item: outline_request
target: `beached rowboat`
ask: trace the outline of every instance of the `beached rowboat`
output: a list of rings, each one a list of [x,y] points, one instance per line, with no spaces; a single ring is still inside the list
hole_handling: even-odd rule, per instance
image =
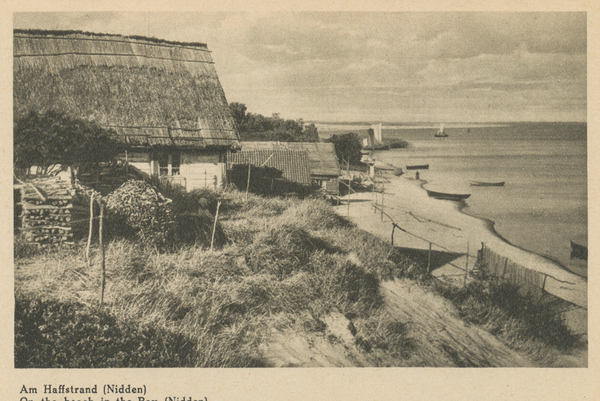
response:
[[[588,258],[588,247],[583,245],[578,244],[572,241],[571,242],[571,247],[572,251],[571,254],[571,258],[575,258],[587,260]]]
[[[429,169],[429,164],[424,164],[426,165],[408,165],[406,166],[406,170],[420,170]]]
[[[475,181],[471,181],[470,184],[472,186],[504,186],[505,182],[487,182]]]
[[[428,196],[431,197],[438,199],[449,200],[458,201],[466,199],[470,197],[470,194],[463,194],[447,193],[428,190],[426,189]]]

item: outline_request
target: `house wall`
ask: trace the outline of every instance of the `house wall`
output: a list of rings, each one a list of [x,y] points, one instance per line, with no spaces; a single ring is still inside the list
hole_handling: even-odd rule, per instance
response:
[[[189,191],[199,188],[217,188],[222,186],[226,179],[226,173],[225,154],[216,152],[208,153],[195,153],[189,152],[181,154],[181,175],[185,177],[186,181],[185,187]]]
[[[312,179],[313,184],[320,187],[330,193],[337,195],[339,194],[339,181],[338,177],[324,176],[313,176]]]
[[[151,175],[151,168],[150,157],[149,152],[137,151],[128,151],[126,155],[124,153],[118,157],[122,160],[126,160],[131,165],[135,167],[144,173]]]
[[[226,180],[226,173],[225,152],[189,152],[181,152],[180,174],[168,177],[164,176],[163,178],[175,184],[181,185],[188,191],[199,188],[217,188],[223,185]],[[128,151],[126,159],[124,154],[121,155],[121,160],[127,160],[129,164],[149,175],[158,175],[158,162],[151,159],[150,152],[138,151]]]

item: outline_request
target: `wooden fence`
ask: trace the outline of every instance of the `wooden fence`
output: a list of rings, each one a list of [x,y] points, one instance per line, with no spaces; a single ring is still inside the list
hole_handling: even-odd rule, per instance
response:
[[[529,292],[533,292],[540,295],[544,289],[547,275],[513,262],[508,258],[498,254],[483,244],[481,255],[480,268],[485,272],[487,276],[504,279],[510,283],[520,287]]]
[[[535,294],[540,295],[545,292],[572,303],[576,305],[587,309],[587,280],[572,273],[556,267],[556,274],[550,274],[538,271],[530,267],[524,266],[514,262],[508,258],[497,253],[483,244],[482,243],[481,260],[480,267],[488,276],[500,278],[520,287],[529,292]]]

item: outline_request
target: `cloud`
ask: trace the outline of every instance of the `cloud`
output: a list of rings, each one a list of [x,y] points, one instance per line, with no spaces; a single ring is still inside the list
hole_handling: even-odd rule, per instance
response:
[[[542,82],[561,81],[565,82],[576,81],[585,86],[586,82],[586,65],[587,59],[585,55],[577,55],[542,53],[530,53],[524,50],[520,50],[508,55],[482,55],[467,59],[433,60],[429,61],[426,67],[416,74],[423,85],[436,86],[449,86],[468,83],[487,84],[503,83],[520,85],[535,82]]]
[[[500,117],[515,119],[529,118],[537,112],[542,119],[554,113],[559,118],[585,119],[586,108],[587,64],[586,13],[376,13],[364,12],[238,13],[216,13],[15,13],[14,24],[15,28],[62,29],[78,29],[99,32],[151,36],[172,40],[206,42],[213,53],[220,79],[229,100],[246,103],[250,111],[265,114],[279,112],[286,117],[359,119],[398,118],[440,120],[496,119]]]

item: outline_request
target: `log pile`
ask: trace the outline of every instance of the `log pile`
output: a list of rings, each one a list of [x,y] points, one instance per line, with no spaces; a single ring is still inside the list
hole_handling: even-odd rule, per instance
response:
[[[134,235],[142,242],[160,247],[165,246],[174,238],[175,224],[172,207],[172,200],[165,197],[152,185],[144,181],[130,180],[105,198],[107,211],[110,216],[111,228],[124,236]]]
[[[22,223],[21,230],[25,233],[25,237],[29,242],[37,244],[42,247],[53,246],[63,244],[73,244],[73,236],[71,222],[74,218],[73,199],[75,192],[69,183],[56,178],[37,178],[23,183],[21,187],[22,215],[21,213]]]

